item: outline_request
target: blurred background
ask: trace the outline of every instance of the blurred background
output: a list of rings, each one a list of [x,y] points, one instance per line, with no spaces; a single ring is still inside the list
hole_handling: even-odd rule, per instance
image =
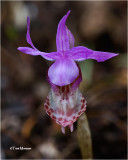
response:
[[[45,112],[43,106],[45,99],[49,92],[50,87],[46,79],[47,71],[49,67],[52,63],[44,59],[40,56],[32,56],[24,54],[18,51],[16,47],[29,46],[26,41],[27,21],[27,16],[30,16],[30,35],[35,46],[40,50],[46,52],[56,51],[56,36],[57,26],[61,18],[65,15],[68,10],[72,10],[66,24],[72,32],[75,38],[75,46],[81,45],[95,50],[118,53],[120,55],[100,64],[93,60],[89,60],[78,63],[80,64],[83,76],[83,81],[80,86],[80,90],[88,102],[86,113],[89,123],[92,137],[93,157],[95,159],[123,159],[127,158],[127,86],[127,5],[127,1],[72,1],[5,1],[1,1],[1,8],[2,12],[1,21],[1,103],[1,140],[2,158],[7,159],[44,159],[48,158],[75,159],[81,159],[82,157],[77,138],[77,122],[75,122],[75,128],[72,134],[67,127],[65,136],[61,132],[60,126],[55,123]],[[10,149],[11,146],[16,146],[31,147],[31,151],[20,151],[16,150],[12,151]]]

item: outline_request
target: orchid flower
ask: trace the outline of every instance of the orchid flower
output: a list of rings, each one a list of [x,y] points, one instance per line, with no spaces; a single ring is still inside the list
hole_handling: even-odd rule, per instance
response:
[[[77,61],[83,61],[87,59],[93,59],[99,61],[97,62],[102,62],[111,58],[118,55],[118,54],[106,52],[94,51],[85,47],[81,46],[74,47],[74,40],[75,42],[73,35],[69,29],[67,27],[65,23],[70,13],[70,11],[68,11],[66,15],[61,19],[58,25],[57,33],[56,38],[56,43],[57,51],[55,52],[48,53],[42,52],[35,48],[35,47],[32,42],[30,35],[30,20],[28,16],[27,21],[27,33],[26,37],[27,41],[31,46],[31,48],[29,47],[18,47],[18,50],[26,54],[29,54],[35,56],[39,55],[46,59],[50,61],[55,61],[54,62],[50,67],[48,71],[48,80],[51,86],[51,90],[46,99],[44,106],[46,113],[60,125],[61,125],[62,132],[65,133],[65,127],[68,125],[72,133],[73,129],[73,124],[78,118],[86,109],[86,101],[85,99],[80,92],[78,88],[81,81],[82,81],[82,77],[80,68],[76,62]]]

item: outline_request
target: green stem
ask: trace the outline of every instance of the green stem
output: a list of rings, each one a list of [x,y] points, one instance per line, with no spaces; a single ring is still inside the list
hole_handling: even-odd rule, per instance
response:
[[[77,133],[78,141],[80,148],[83,160],[84,159],[92,159],[92,145],[91,134],[87,118],[86,114],[84,114],[86,113],[82,114],[78,120]]]

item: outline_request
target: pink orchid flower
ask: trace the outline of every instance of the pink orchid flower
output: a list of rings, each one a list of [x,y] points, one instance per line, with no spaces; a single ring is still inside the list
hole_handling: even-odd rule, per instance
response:
[[[54,62],[50,67],[48,71],[48,80],[51,86],[51,89],[49,94],[46,99],[44,106],[45,109],[47,114],[59,124],[61,125],[62,132],[65,133],[65,127],[68,125],[72,133],[73,129],[73,124],[78,118],[86,109],[86,101],[85,99],[80,92],[78,88],[81,81],[82,81],[82,77],[80,68],[76,62],[74,61],[82,61],[88,59],[93,59],[99,61],[97,62],[102,62],[111,58],[118,55],[118,54],[106,52],[94,51],[85,47],[81,46],[74,47],[74,38],[71,32],[67,27],[65,24],[68,17],[70,13],[70,11],[68,11],[66,15],[59,22],[57,31],[56,40],[57,51],[55,52],[48,53],[42,52],[35,48],[30,37],[30,20],[28,16],[27,21],[27,33],[26,37],[27,41],[31,46],[33,48],[27,47],[18,47],[18,50],[26,54],[34,55],[35,56],[40,55],[47,60],[51,61],[55,61]]]

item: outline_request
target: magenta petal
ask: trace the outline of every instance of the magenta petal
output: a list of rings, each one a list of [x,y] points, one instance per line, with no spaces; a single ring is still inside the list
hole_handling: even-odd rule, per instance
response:
[[[92,51],[89,49],[85,47],[79,46],[78,47],[74,47],[70,50],[65,52],[67,53],[64,53],[70,57],[68,58],[79,61],[83,61],[83,60],[87,59],[87,55],[91,54]]]
[[[74,47],[74,44],[75,40],[73,35],[70,30],[66,27],[67,32],[69,41],[69,47],[70,49]]]
[[[74,47],[70,50],[65,53],[65,54],[69,56],[69,58],[77,61],[82,61],[88,59],[94,59],[98,61],[98,62],[102,62],[111,58],[118,55],[118,54],[106,52],[94,51],[85,47],[79,46],[78,47]]]
[[[98,61],[96,62],[102,62],[107,60],[118,55],[118,54],[107,52],[93,51],[93,53],[89,55],[88,55],[87,59],[94,59]]]
[[[33,49],[29,47],[18,47],[17,49],[22,52],[26,54],[29,54],[35,56],[39,55],[46,59],[50,61],[54,61],[54,60],[59,58],[59,54],[56,52],[47,53],[38,51],[38,50]]]
[[[65,25],[68,15],[69,17],[70,11],[68,11],[66,15],[61,19],[58,25],[57,33],[56,37],[56,41],[57,51],[65,51],[69,49],[69,40],[67,32],[66,25]]]
[[[26,54],[34,55],[35,56],[40,55],[40,52],[32,48],[28,47],[18,47],[17,49],[22,52]]]
[[[27,31],[26,38],[28,43],[36,50],[37,50],[33,44],[30,36],[30,20],[28,16],[27,18]]]
[[[67,59],[59,59],[55,61],[56,62],[52,64],[48,71],[48,76],[50,81],[54,84],[59,85],[57,86],[62,86],[72,83],[76,78],[79,74],[79,70],[76,64],[73,60]]]
[[[59,54],[57,52],[53,52],[49,53],[41,52],[37,49],[35,47],[32,42],[30,35],[30,20],[28,16],[27,18],[27,32],[26,37],[27,41],[32,47],[33,48],[27,47],[18,47],[17,49],[22,52],[26,54],[29,54],[35,56],[39,55],[48,60],[53,61],[54,61],[54,60],[59,58]]]

